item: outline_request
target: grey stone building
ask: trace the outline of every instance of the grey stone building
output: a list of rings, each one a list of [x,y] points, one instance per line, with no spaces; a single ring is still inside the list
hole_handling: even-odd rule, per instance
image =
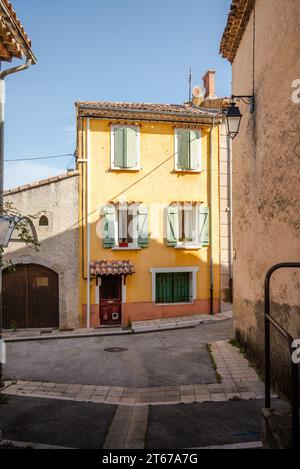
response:
[[[23,214],[37,216],[34,222],[40,245],[38,252],[19,243],[12,243],[5,251],[5,260],[10,259],[15,266],[13,270],[3,270],[3,314],[4,328],[45,328],[50,327],[71,328],[79,326],[79,273],[78,204],[78,174],[76,170],[62,175],[23,186],[5,192],[4,201],[12,203],[15,208]]]

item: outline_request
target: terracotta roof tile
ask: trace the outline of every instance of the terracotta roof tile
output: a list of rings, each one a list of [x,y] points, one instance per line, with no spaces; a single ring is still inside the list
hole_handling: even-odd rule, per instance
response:
[[[11,4],[8,0],[0,0],[0,25],[1,53],[1,59],[9,61],[14,57],[22,58],[22,54],[31,59],[35,64],[36,59],[31,49],[31,41],[26,33]]]
[[[78,110],[79,117],[103,117],[118,118],[147,119],[159,115],[159,120],[171,120],[175,117],[184,121],[203,119],[221,118],[220,109],[208,109],[204,107],[196,107],[189,104],[164,104],[160,103],[156,104],[150,103],[111,102],[103,101],[98,102],[88,101],[80,101],[75,103]]]
[[[121,261],[123,260],[115,261],[106,261],[100,260],[102,261],[91,262],[90,265],[91,274],[96,276],[119,275],[131,275],[135,273],[134,267],[132,261]]]
[[[253,9],[255,4],[255,0],[232,0],[229,14],[227,23],[221,42],[220,49],[220,53],[223,57],[228,59],[232,63],[235,57],[241,40],[250,18]]]
[[[80,175],[78,174],[80,173],[76,170],[72,171],[70,171],[67,173],[60,174],[60,175],[45,179],[39,180],[40,181],[35,181],[31,183],[7,190],[4,192],[4,196],[7,196],[21,192],[33,189],[56,182],[72,177]]]

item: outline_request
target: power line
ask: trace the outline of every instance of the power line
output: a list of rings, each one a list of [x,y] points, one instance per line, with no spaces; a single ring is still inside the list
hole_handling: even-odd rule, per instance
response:
[[[68,153],[70,154],[55,155],[51,156],[39,157],[33,157],[14,159],[6,159],[5,162],[20,162],[37,160],[41,160],[50,159],[67,157],[71,156],[74,157],[74,154]]]

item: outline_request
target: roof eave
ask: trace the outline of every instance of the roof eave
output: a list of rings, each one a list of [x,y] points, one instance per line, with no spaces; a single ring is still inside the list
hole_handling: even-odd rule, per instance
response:
[[[90,117],[94,118],[99,117],[110,119],[117,118],[135,118],[139,119],[143,115],[148,116],[150,121],[153,115],[153,119],[159,116],[164,120],[162,116],[174,117],[174,120],[183,118],[188,122],[199,122],[202,120],[210,120],[215,119],[217,120],[223,118],[219,110],[211,110],[211,112],[204,112],[203,114],[181,113],[177,113],[170,111],[165,111],[141,109],[113,109],[109,107],[104,107],[97,105],[85,105],[78,103],[74,103],[78,110],[78,117],[88,117],[87,113],[86,115],[81,115],[80,110],[92,110],[101,112],[106,114],[97,116],[91,114]]]
[[[30,43],[28,39],[18,23],[17,17],[13,15],[8,6],[6,1],[0,0],[0,8],[4,15],[10,32],[21,47],[23,56],[31,60],[33,65],[37,63],[37,59],[34,54],[31,47]],[[14,57],[19,58],[18,55]]]
[[[225,58],[231,63],[233,63],[245,30],[247,26],[253,9],[255,5],[255,0],[232,0],[228,17],[228,19],[222,38],[220,46],[220,55]]]

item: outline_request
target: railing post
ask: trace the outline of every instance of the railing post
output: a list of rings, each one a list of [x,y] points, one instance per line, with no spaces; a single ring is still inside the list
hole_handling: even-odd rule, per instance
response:
[[[292,427],[293,449],[299,450],[299,436],[300,438],[299,429],[299,373],[299,364],[291,362],[292,384]]]
[[[271,409],[271,388],[270,365],[270,325],[268,317],[270,310],[270,275],[268,271],[265,280],[265,302],[264,306],[265,312],[264,310],[265,330],[265,409]]]

